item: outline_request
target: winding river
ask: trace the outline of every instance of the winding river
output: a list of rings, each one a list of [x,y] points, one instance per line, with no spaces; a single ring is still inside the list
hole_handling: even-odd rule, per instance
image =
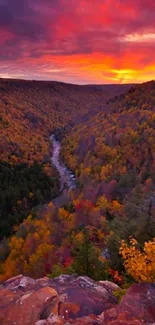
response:
[[[61,162],[60,161],[60,157],[61,145],[59,141],[57,141],[54,135],[50,135],[50,140],[52,143],[53,150],[52,151],[51,163],[56,167],[59,173],[60,177],[60,190],[61,192],[65,190],[65,189],[69,189],[70,190],[75,188],[76,186],[76,182],[74,174]]]

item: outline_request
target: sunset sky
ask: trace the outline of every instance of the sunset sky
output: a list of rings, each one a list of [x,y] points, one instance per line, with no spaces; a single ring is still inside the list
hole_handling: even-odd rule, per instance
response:
[[[124,83],[141,82],[155,79],[155,0],[0,0],[0,77],[29,79],[54,80],[81,84],[90,83],[96,83],[100,84],[109,83]]]

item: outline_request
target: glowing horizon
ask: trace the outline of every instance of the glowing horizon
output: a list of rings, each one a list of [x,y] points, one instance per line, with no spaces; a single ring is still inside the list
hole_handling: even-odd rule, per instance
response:
[[[155,0],[97,0],[19,0],[0,0],[0,78],[11,78],[43,80],[52,80],[80,84],[137,83],[143,82],[155,79],[155,22],[154,18],[155,6]]]

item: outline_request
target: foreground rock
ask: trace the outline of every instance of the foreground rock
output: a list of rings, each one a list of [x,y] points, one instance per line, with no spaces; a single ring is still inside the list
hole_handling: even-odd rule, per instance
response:
[[[53,279],[45,278],[34,280],[20,275],[5,282],[0,288],[0,303],[1,307],[0,312],[0,325],[31,325],[35,324],[39,325],[48,324],[63,324],[70,319],[75,321],[75,319],[90,315],[99,315],[105,310],[116,306],[116,300],[112,293],[113,289],[110,284],[102,282],[103,283],[97,283],[89,278],[87,277],[63,276]]]
[[[66,275],[53,279],[44,278],[35,280],[20,275],[10,279],[0,286],[0,325],[72,325],[135,325],[154,325],[155,319],[155,285],[147,284],[135,284],[129,289],[119,305],[118,305],[113,293],[114,290],[120,288],[115,284],[108,281],[104,281],[96,282],[87,277],[68,276]]]

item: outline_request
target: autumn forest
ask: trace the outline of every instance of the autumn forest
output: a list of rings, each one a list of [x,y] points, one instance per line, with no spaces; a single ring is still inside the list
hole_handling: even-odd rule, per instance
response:
[[[155,81],[137,84],[94,86],[96,85],[80,86],[56,82],[29,81],[5,79],[0,79],[0,243],[0,282],[19,274],[23,274],[36,278],[45,276],[54,277],[63,274],[70,274],[87,275],[96,280],[110,279],[125,288],[132,282],[155,282],[155,126]],[[51,160],[53,148],[50,138],[52,133],[61,145],[60,160],[75,179],[75,188],[71,188],[67,185],[61,190],[61,180],[58,168]]]

